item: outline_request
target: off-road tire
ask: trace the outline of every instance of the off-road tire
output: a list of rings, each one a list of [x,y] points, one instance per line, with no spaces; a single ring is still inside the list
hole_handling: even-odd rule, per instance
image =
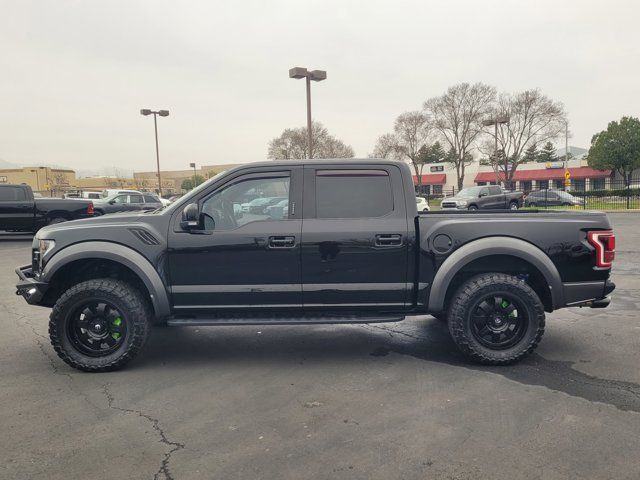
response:
[[[535,349],[543,336],[545,324],[545,318],[544,307],[537,294],[528,284],[516,277],[500,273],[486,273],[475,276],[461,285],[451,299],[448,314],[448,325],[450,333],[455,343],[465,356],[478,363],[493,365],[507,365],[518,361]],[[515,345],[503,350],[492,349],[480,343],[474,336],[471,330],[471,318],[473,305],[485,295],[502,292],[516,297],[527,311],[528,319],[526,329],[523,336]]]
[[[50,316],[49,333],[51,343],[58,356],[68,364],[77,369],[89,372],[102,372],[120,369],[138,355],[148,337],[152,313],[148,304],[141,293],[133,286],[123,281],[109,278],[90,280],[74,285],[62,294],[54,306]],[[127,332],[120,346],[117,350],[106,356],[94,357],[84,354],[75,347],[67,334],[70,321],[74,311],[83,303],[92,298],[107,301],[117,306],[120,311],[126,312]]]

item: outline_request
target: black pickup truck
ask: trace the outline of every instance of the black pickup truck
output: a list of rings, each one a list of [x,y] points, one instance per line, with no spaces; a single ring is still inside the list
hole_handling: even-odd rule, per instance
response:
[[[47,225],[60,223],[65,221],[92,217],[94,213],[92,202],[87,200],[44,198],[34,198],[32,190],[28,185],[18,185],[0,184],[0,230],[35,232]]]
[[[404,163],[372,159],[332,161],[309,160],[249,164],[223,172],[164,209],[149,213],[121,214],[74,222],[73,228],[58,225],[42,228],[33,241],[31,264],[15,269],[20,279],[16,291],[32,304],[53,308],[48,329],[57,354],[72,367],[92,372],[118,369],[134,357],[143,345],[153,322],[171,326],[396,322],[408,315],[430,314],[445,321],[456,344],[473,361],[498,365],[516,361],[535,349],[544,331],[545,313],[569,306],[606,307],[614,285],[609,279],[616,241],[606,214],[594,212],[442,212],[418,213],[410,170]],[[249,197],[288,198],[287,207],[236,215],[239,205]]]
[[[516,210],[523,206],[524,192],[514,192],[504,191],[500,186],[494,185],[489,186],[478,186],[465,188],[461,190],[454,196],[446,198],[441,201],[441,209],[446,210],[454,209],[461,210],[498,209],[503,209]]]

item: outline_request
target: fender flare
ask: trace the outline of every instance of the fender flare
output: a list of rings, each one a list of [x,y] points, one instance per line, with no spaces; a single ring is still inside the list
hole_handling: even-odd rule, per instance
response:
[[[159,274],[149,260],[133,249],[119,244],[100,241],[89,241],[79,243],[66,247],[55,253],[47,263],[42,273],[42,279],[47,282],[62,267],[76,260],[95,258],[110,260],[124,265],[135,273],[145,285],[149,292],[156,318],[160,318],[170,315],[170,304],[166,288]]]
[[[563,286],[559,272],[549,257],[537,247],[523,240],[510,237],[486,237],[466,244],[455,251],[446,259],[438,270],[432,283],[429,296],[429,312],[441,312],[444,307],[445,297],[449,286],[455,275],[466,265],[479,258],[491,255],[507,255],[519,258],[531,264],[541,272],[549,287],[553,308],[559,308],[564,305],[564,297]]]

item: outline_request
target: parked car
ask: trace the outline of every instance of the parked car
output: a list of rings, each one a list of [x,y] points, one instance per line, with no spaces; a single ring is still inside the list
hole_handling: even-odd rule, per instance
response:
[[[87,218],[95,215],[92,201],[36,197],[29,185],[22,185],[0,184],[0,230],[25,231],[35,232],[46,225],[54,224],[72,220]]]
[[[264,208],[264,213],[268,215],[272,218],[283,218],[288,212],[289,199],[285,198],[279,202],[268,206]]]
[[[110,197],[116,194],[125,194],[129,193],[134,194],[136,193],[139,194],[143,193],[137,190],[123,189],[106,189],[102,191],[102,198],[105,198]]]
[[[95,211],[96,215],[102,215],[112,213],[128,211],[153,210],[164,207],[158,197],[152,194],[132,193],[116,193],[106,198],[94,201]]]
[[[572,195],[567,192],[561,190],[547,189],[542,190],[531,191],[525,198],[524,203],[525,207],[550,206],[584,206],[585,202],[584,198],[580,198]]]
[[[448,329],[457,347],[474,362],[497,365],[513,363],[533,351],[544,333],[545,313],[569,306],[606,307],[615,285],[609,279],[616,239],[605,213],[576,211],[503,212],[435,212],[431,215],[418,215],[411,172],[405,162],[343,159],[268,162],[242,165],[216,177],[156,214],[124,214],[74,222],[74,228],[52,225],[40,230],[33,240],[30,264],[17,269],[17,291],[28,303],[53,308],[49,323],[49,336],[56,353],[71,366],[86,371],[109,371],[123,366],[137,355],[147,339],[150,323],[172,326],[397,322],[410,315],[431,314],[448,322]],[[251,188],[289,191],[290,209],[285,219],[251,216],[235,219],[233,205]]]
[[[267,197],[259,197],[247,202],[241,204],[242,211],[246,213],[250,212],[251,208],[259,207],[262,206],[267,205],[271,198]]]
[[[87,199],[97,200],[103,198],[101,193],[99,192],[87,191],[83,191],[82,194],[82,198]]]
[[[441,208],[444,210],[450,210],[454,209],[459,210],[498,209],[503,209],[516,210],[523,206],[523,192],[510,192],[504,191],[500,186],[494,185],[489,186],[478,186],[461,189],[455,196],[446,198],[441,201]]]
[[[428,212],[430,211],[430,207],[427,201],[424,197],[421,197],[417,196],[416,199],[416,204],[418,212]]]

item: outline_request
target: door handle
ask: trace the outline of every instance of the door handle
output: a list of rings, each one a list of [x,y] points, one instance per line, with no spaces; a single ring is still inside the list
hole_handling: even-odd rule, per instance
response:
[[[375,246],[385,247],[390,246],[398,246],[402,245],[402,235],[398,234],[376,234],[375,237]]]
[[[268,244],[269,248],[276,249],[293,248],[295,245],[295,236],[270,236]]]

